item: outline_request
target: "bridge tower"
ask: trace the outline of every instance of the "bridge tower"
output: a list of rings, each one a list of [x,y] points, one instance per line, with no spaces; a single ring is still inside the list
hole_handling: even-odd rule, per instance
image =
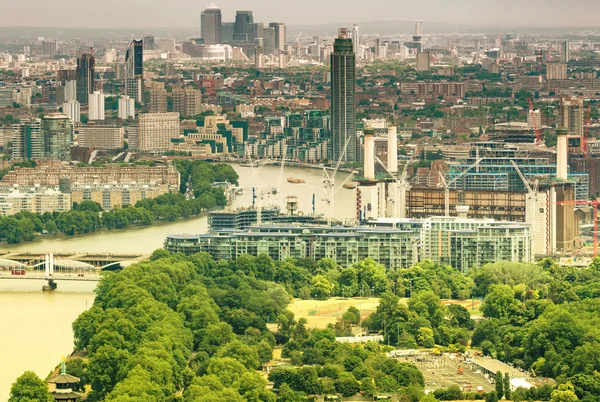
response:
[[[45,285],[43,285],[42,290],[45,291],[52,291],[56,289],[57,285],[54,279],[54,257],[52,253],[45,255],[45,274],[44,278],[49,282]]]

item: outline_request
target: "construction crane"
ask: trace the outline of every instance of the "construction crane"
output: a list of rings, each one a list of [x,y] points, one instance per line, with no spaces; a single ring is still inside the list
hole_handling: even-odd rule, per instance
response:
[[[449,187],[453,185],[457,180],[461,178],[466,174],[473,168],[478,166],[482,160],[486,158],[478,158],[473,164],[468,167],[462,172],[449,182],[446,182],[444,175],[440,171],[439,173],[442,183],[442,187],[444,190],[444,206],[445,216],[450,216],[449,209],[450,209],[449,204]]]
[[[256,198],[257,202],[256,201],[257,220],[257,225],[262,225],[262,203],[266,195],[273,193],[273,189],[264,188],[262,176],[260,182],[260,187],[258,186],[257,175],[260,175],[262,168],[270,161],[267,159],[262,160],[256,167],[250,158],[250,163],[253,174],[253,180],[257,189],[255,192],[253,189],[253,202]]]
[[[568,201],[560,201],[556,202],[556,205],[566,206],[567,205],[579,206],[582,205],[591,205],[593,210],[593,245],[594,243],[593,250],[594,250],[593,254],[595,258],[598,254],[598,207],[600,202],[596,200],[572,200]]]
[[[542,134],[540,128],[538,128],[537,123],[536,117],[534,111],[532,100],[531,98],[528,98],[529,102],[529,110],[530,114],[533,124],[536,135],[536,141],[535,145],[537,146],[541,146],[542,144]]]
[[[283,184],[283,180],[285,163],[285,159],[287,152],[287,144],[284,143],[283,147],[283,151],[282,155],[280,159],[281,163],[279,175],[277,188],[280,193],[281,194],[282,194],[281,202],[283,202],[284,198],[283,197],[283,192],[281,191]]]
[[[334,210],[335,182],[335,176],[339,169],[351,139],[350,135],[346,140],[346,141],[332,174],[330,175],[325,167],[323,169],[323,185],[326,195],[323,199],[328,205],[328,226],[331,226],[333,218]],[[345,180],[348,181],[348,178]]]
[[[511,163],[521,179],[525,186],[527,190],[527,194],[526,217],[527,215],[527,210],[530,210],[529,214],[531,227],[531,232],[534,236],[537,234],[536,230],[535,217],[534,212],[536,209],[538,194],[538,180],[536,179],[534,183],[534,187],[532,188],[527,180],[514,160],[510,160]]]

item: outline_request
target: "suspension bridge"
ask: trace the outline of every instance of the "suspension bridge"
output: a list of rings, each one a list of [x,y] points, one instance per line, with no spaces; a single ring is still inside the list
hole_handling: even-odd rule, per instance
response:
[[[41,289],[46,290],[55,290],[57,286],[56,281],[81,281],[96,282],[100,280],[102,270],[117,269],[148,258],[148,256],[139,255],[133,256],[123,256],[107,255],[103,256],[93,255],[56,255],[51,253],[43,255],[22,254],[14,255],[0,255],[0,279],[39,280],[44,280],[48,282]]]

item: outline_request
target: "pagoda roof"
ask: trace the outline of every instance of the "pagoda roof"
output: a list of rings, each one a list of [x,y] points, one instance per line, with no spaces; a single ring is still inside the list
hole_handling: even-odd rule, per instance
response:
[[[76,384],[80,382],[80,378],[64,373],[62,373],[48,379],[47,381],[48,383],[57,384]]]

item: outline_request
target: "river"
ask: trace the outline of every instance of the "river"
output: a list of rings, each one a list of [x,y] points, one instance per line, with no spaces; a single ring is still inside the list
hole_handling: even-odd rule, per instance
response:
[[[151,226],[141,227],[134,227],[118,230],[108,230],[76,236],[43,236],[32,242],[14,245],[0,244],[3,249],[15,252],[48,253],[101,253],[124,254],[132,253],[149,254],[156,249],[162,247],[166,234],[192,234],[205,233],[207,229],[207,218],[203,216],[195,218],[173,222],[157,223]],[[322,182],[323,174],[321,170],[304,168],[285,168],[282,176],[278,166],[265,166],[259,171],[255,168],[244,167],[233,165],[240,177],[240,186],[245,188],[243,194],[236,197],[233,207],[249,206],[252,202],[252,188],[282,188],[277,195],[266,196],[263,202],[263,207],[270,205],[279,205],[284,211],[286,195],[294,195],[298,196],[299,210],[307,214],[312,212],[312,199],[315,194],[315,212],[326,215],[328,209]],[[352,218],[356,215],[355,202],[355,191],[339,188],[350,173],[340,172],[336,176],[337,190],[334,200],[335,216],[339,218]],[[291,177],[304,179],[307,183],[295,184],[286,182]]]
[[[73,337],[71,326],[79,314],[92,305],[94,298],[93,290],[96,284],[92,282],[60,282],[57,290],[53,292],[41,292],[44,281],[30,280],[1,279],[0,284],[0,320],[3,330],[3,342],[0,342],[0,401],[7,401],[11,385],[17,377],[27,370],[35,371],[41,378],[45,378],[54,366],[60,363],[62,356],[67,356],[73,351]]]
[[[41,292],[43,281],[29,281],[2,279],[0,283],[0,321],[4,330],[4,342],[0,343],[0,359],[3,363],[0,367],[0,401],[7,399],[11,385],[17,377],[26,370],[33,370],[44,379],[55,365],[59,363],[62,356],[71,353],[73,345],[72,323],[80,313],[93,304],[95,283],[86,282],[58,282],[58,289],[53,292]],[[175,222],[159,223],[145,227],[133,227],[121,230],[104,231],[71,237],[67,236],[43,236],[32,242],[15,245],[0,244],[0,249],[14,252],[49,253],[101,253],[124,254],[133,253],[148,254],[161,247],[167,234],[194,234],[207,232],[207,218],[204,216]],[[312,200],[315,193],[315,212],[326,215],[328,209],[322,183],[323,174],[321,170],[302,168],[285,168],[282,175],[278,166],[266,166],[259,171],[255,168],[233,165],[240,177],[240,186],[245,188],[243,194],[235,198],[234,207],[249,206],[252,202],[252,187],[280,188],[278,195],[266,196],[262,206],[277,205],[284,209],[286,195],[298,196],[299,210],[307,214],[312,212]],[[353,218],[355,214],[355,191],[339,188],[349,174],[340,172],[336,175],[337,191],[335,197],[335,216],[339,218]],[[287,177],[302,178],[306,183],[297,184],[287,183]]]

